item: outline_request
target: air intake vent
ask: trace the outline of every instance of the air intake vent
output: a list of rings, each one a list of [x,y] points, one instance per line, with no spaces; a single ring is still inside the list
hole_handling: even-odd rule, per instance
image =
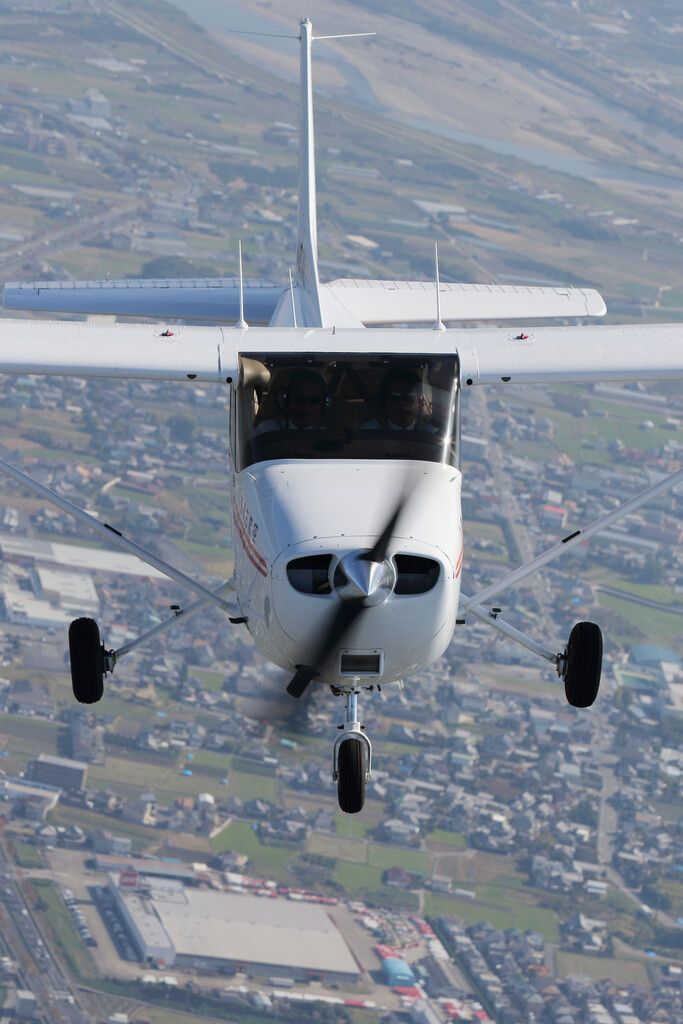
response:
[[[377,676],[381,674],[381,654],[378,652],[361,652],[357,653],[341,653],[340,672],[343,675],[356,676]]]
[[[428,592],[435,586],[439,576],[440,564],[435,560],[417,556],[401,554],[397,554],[394,558],[398,575],[397,582],[393,592],[398,595],[421,594]]]
[[[322,554],[295,559],[286,566],[287,578],[294,589],[301,593],[317,595],[324,595],[332,593],[328,576],[331,559],[331,554]]]

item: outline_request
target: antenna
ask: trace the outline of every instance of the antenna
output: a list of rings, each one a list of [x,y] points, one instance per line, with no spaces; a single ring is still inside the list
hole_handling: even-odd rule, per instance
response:
[[[433,326],[433,330],[438,331],[444,331],[445,327],[441,318],[439,270],[438,257],[438,243],[434,242],[435,262],[435,276],[436,298],[436,320]]]
[[[236,327],[243,330],[248,329],[248,325],[244,318],[244,303],[243,280],[242,247],[241,238],[238,242],[239,266],[239,319],[236,325]]]
[[[291,304],[293,321],[293,325],[296,329],[297,325],[297,321],[294,294],[294,289],[291,266],[289,269],[289,280],[290,288]]]
[[[325,40],[336,39],[355,38],[377,36],[377,32],[365,32],[361,33],[353,33],[318,36],[314,36],[312,40]]]

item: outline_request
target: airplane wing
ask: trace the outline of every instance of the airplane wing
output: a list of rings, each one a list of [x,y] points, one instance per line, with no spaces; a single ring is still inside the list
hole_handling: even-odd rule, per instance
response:
[[[96,324],[81,322],[1,319],[0,324],[0,371],[15,374],[29,374],[157,380],[200,380],[204,382],[224,382],[237,371],[236,355],[232,363],[224,367],[222,357],[224,352],[235,351],[235,344],[225,346],[224,328],[218,327],[173,326],[169,329],[156,324]]]
[[[3,294],[3,304],[10,309],[58,313],[91,314],[189,320],[216,323],[237,321],[239,317],[239,279],[225,278],[205,278],[201,279],[140,279],[15,283],[6,283]],[[268,324],[283,290],[282,286],[265,281],[251,279],[244,281],[244,315],[248,323]]]
[[[456,345],[459,355],[463,384],[592,382],[683,379],[683,324],[668,324],[562,327],[491,329],[446,332],[457,336]]]
[[[412,355],[459,355],[462,385],[488,384],[592,382],[683,379],[683,324],[517,328],[430,329],[238,328],[179,325],[164,329],[158,324],[95,324],[80,322],[0,319],[0,372],[206,382],[231,382],[239,372],[239,354],[306,354],[323,356],[329,353]]]
[[[541,318],[603,316],[606,311],[605,303],[597,290],[559,287],[503,286],[492,284],[441,283],[439,289],[442,321],[461,321],[518,319],[527,320]],[[339,279],[320,286],[323,293],[331,293],[361,324],[370,325],[431,322],[436,320],[435,282],[346,279]]]

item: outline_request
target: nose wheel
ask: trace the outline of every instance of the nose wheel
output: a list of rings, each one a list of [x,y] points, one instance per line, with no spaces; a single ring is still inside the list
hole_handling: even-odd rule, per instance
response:
[[[335,742],[333,754],[333,779],[337,782],[339,807],[344,813],[353,814],[360,812],[364,806],[366,782],[371,778],[372,747],[363,727],[358,720],[357,703],[359,688],[335,689],[335,693],[344,693],[346,700],[346,721],[337,728],[342,732]]]

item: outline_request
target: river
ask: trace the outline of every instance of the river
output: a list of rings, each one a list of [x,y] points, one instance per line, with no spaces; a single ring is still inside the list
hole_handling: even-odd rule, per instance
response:
[[[425,120],[408,120],[392,115],[394,120],[419,130],[466,145],[477,146],[499,155],[506,155],[549,170],[589,180],[609,180],[665,189],[683,190],[683,179],[626,165],[614,164],[561,154],[551,151],[460,131],[442,124]],[[270,33],[262,36],[261,43],[274,50],[296,56],[295,42],[297,38],[296,26],[292,26],[291,37],[283,28],[281,23],[261,13],[249,10],[233,0],[171,0],[171,2],[209,32]],[[316,58],[332,62],[346,80],[348,92],[347,101],[363,109],[381,113],[384,109],[375,95],[370,84],[356,68],[344,60],[331,48],[323,43],[317,43],[315,49]],[[358,41],[349,40],[349,46]]]

